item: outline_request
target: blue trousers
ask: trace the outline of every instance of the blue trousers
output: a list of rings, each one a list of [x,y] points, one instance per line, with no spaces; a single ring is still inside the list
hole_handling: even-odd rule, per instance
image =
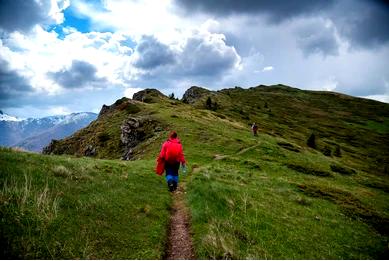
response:
[[[169,190],[172,192],[176,190],[177,188],[179,178],[178,176],[178,172],[180,164],[179,162],[174,162],[176,163],[165,163],[165,167],[166,175],[165,177],[168,185]]]

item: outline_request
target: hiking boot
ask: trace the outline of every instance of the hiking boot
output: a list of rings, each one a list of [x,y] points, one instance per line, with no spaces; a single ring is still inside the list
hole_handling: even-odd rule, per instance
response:
[[[174,190],[174,186],[173,181],[169,180],[168,183],[168,188],[170,192],[173,192]]]
[[[177,188],[177,184],[178,186],[177,182],[173,181],[173,190],[174,192]]]

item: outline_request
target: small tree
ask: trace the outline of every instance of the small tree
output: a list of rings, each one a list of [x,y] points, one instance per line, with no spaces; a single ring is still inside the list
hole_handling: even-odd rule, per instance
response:
[[[341,157],[341,149],[339,145],[336,145],[334,153],[334,156],[339,157]]]
[[[206,101],[206,108],[210,110],[211,110],[213,106],[211,97],[208,97]]]
[[[213,103],[212,110],[216,111],[217,110],[219,105],[218,104],[216,101]]]
[[[330,148],[331,147],[325,146],[323,150],[323,154],[326,156],[329,156],[329,158],[332,154],[332,152]]]
[[[316,134],[312,133],[311,134],[307,141],[307,145],[312,148],[315,149],[316,149],[316,140],[315,135]]]
[[[175,97],[174,93],[172,93],[168,96],[169,98],[170,99],[175,99]]]

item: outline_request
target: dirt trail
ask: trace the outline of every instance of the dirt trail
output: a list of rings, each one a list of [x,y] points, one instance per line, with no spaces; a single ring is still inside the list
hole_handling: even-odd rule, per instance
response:
[[[165,259],[172,260],[195,259],[191,237],[190,232],[190,218],[189,213],[185,205],[184,196],[184,189],[180,186],[177,191],[173,195],[173,207],[171,216],[170,221],[170,228],[168,240],[168,246],[166,257]]]

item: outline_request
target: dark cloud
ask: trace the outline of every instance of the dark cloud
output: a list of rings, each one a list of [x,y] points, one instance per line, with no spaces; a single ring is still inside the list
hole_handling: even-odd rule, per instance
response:
[[[184,47],[183,52],[180,56],[180,72],[186,76],[194,76],[207,77],[218,76],[232,68],[239,61],[239,57],[234,48],[226,45],[224,41],[220,39],[211,41],[206,37],[199,35],[194,35],[188,39]]]
[[[384,1],[362,0],[357,1],[343,0],[338,3],[334,8],[332,12],[327,15],[333,20],[341,35],[347,38],[351,42],[352,46],[363,47],[375,47],[389,42],[389,4]]]
[[[303,16],[330,18],[333,21],[341,36],[346,38],[353,46],[369,48],[379,46],[389,42],[389,4],[387,1],[373,0],[351,0],[329,1],[293,0],[288,1],[280,0],[271,1],[263,0],[222,0],[216,1],[200,0],[196,1],[188,0],[175,0],[178,5],[186,11],[186,14],[196,12],[202,12],[219,16],[227,16],[237,14],[251,16],[262,15],[268,18],[268,21],[278,23],[294,17]],[[318,39],[314,41],[328,42],[326,44],[330,49],[331,41],[328,37],[327,39]]]
[[[192,0],[174,0],[177,4],[189,13],[194,12],[205,12],[220,16],[235,14],[256,14],[260,13],[268,16],[271,21],[278,22],[296,16],[320,11],[327,8],[333,4],[333,0],[320,1],[304,0],[291,0],[287,1],[283,0],[275,0],[271,1],[265,0],[221,0],[217,1],[201,0],[194,1]]]
[[[16,31],[20,31],[24,32],[28,31],[35,25],[44,22],[48,19],[48,13],[50,5],[49,1],[45,0],[40,2],[32,0],[0,0],[0,28],[4,30],[9,32]]]
[[[333,55],[338,55],[338,49],[339,47],[335,35],[334,28],[331,26],[325,26],[324,22],[320,20],[314,20],[316,21],[306,23],[304,26],[298,28],[296,33],[297,37],[297,45],[303,52],[306,56],[317,53],[324,55],[322,56]]]
[[[175,62],[175,56],[172,50],[166,45],[158,41],[155,37],[151,36],[144,36],[141,41],[136,48],[136,51],[139,56],[134,63],[135,66],[142,69],[149,70],[153,69],[160,66],[171,64]]]
[[[194,30],[191,35],[182,42],[179,49],[174,49],[174,63],[168,64],[164,64],[164,66],[153,67],[147,70],[142,71],[141,75],[135,79],[128,80],[129,85],[144,88],[152,86],[170,94],[174,89],[180,90],[177,94],[181,94],[186,90],[180,88],[186,88],[192,84],[202,85],[211,87],[219,80],[231,72],[240,61],[240,57],[232,46],[227,45],[221,35],[206,33]]]
[[[93,65],[89,63],[84,61],[74,60],[70,68],[66,70],[62,70],[54,73],[48,73],[48,76],[54,80],[60,85],[65,88],[80,88],[87,87],[87,85],[93,85],[97,83],[105,82],[105,79],[97,77],[96,74],[97,70]]]
[[[33,90],[26,79],[18,74],[17,72],[10,70],[7,62],[0,59],[0,107],[5,107],[13,103],[14,99],[27,95],[33,92]]]

